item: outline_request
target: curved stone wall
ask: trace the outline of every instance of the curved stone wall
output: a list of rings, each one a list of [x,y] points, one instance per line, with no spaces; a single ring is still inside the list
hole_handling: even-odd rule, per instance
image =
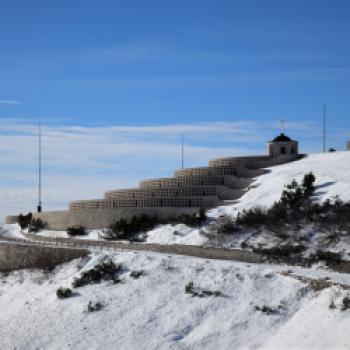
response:
[[[190,198],[198,196],[212,196],[222,200],[231,200],[239,198],[245,191],[243,188],[239,189],[233,189],[226,186],[194,186],[192,187],[165,187],[161,188],[155,187],[138,189],[122,190],[111,191],[106,193],[106,200],[111,201],[121,199],[141,199],[157,197],[186,197]],[[109,206],[109,207],[113,207],[113,204]]]
[[[159,188],[163,187],[180,186],[225,186],[234,189],[243,189],[249,186],[253,179],[247,178],[240,178],[236,176],[231,175],[219,176],[204,175],[202,176],[183,176],[176,178],[163,178],[144,180],[140,182],[140,188],[153,188],[155,187]]]
[[[228,180],[225,176],[215,176],[206,175],[202,176],[183,176],[179,178],[164,178],[144,180],[140,182],[140,188],[155,188],[170,187],[193,186],[221,186],[219,185],[227,186]]]
[[[219,205],[220,202],[217,196],[207,196],[202,196],[173,197],[142,197],[126,199],[121,199],[89,201],[82,200],[80,201],[75,201],[70,203],[69,210],[100,209],[114,209],[126,207],[199,207],[208,208]],[[103,201],[103,205],[101,205],[101,201]]]
[[[209,166],[205,167],[186,168],[175,171],[174,177],[144,180],[140,182],[139,188],[129,189],[122,189],[107,191],[103,199],[73,201],[69,206],[69,211],[43,213],[36,215],[49,224],[49,228],[60,229],[57,227],[65,227],[73,225],[81,225],[86,227],[97,228],[108,226],[118,218],[125,218],[150,211],[157,216],[161,216],[166,212],[174,216],[174,212],[196,212],[199,208],[208,209],[223,204],[223,201],[235,200],[241,197],[256,177],[265,173],[265,168],[299,159],[301,155],[284,154],[275,157],[265,156],[231,157],[213,159],[209,162]],[[8,217],[7,222],[14,222],[18,217]]]
[[[250,168],[251,165],[259,161],[269,160],[271,158],[268,156],[251,156],[249,157],[233,157],[217,158],[209,161],[209,166],[214,167],[230,167],[228,166],[245,167]]]
[[[174,176],[175,177],[192,176],[211,176],[211,175],[215,176],[220,175],[218,176],[227,175],[232,175],[237,176],[238,174],[237,168],[235,167],[197,167],[195,168],[186,168],[175,171]]]
[[[144,188],[130,189],[109,191],[105,193],[105,198],[110,200],[113,199],[128,199],[133,198],[156,197],[177,197],[190,196],[188,197],[197,196],[218,196],[218,186],[183,186],[179,187],[148,188]]]

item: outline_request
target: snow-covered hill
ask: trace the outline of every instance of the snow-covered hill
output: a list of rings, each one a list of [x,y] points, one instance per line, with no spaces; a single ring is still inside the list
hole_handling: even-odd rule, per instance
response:
[[[90,258],[62,265],[52,272],[22,271],[0,276],[0,349],[131,349],[210,349],[255,349],[270,343],[277,350],[293,344],[295,348],[329,349],[329,345],[346,348],[350,343],[347,330],[350,324],[350,311],[340,311],[340,305],[347,292],[336,286],[319,293],[298,280],[280,273],[286,267],[255,265],[144,253],[129,252],[111,256],[115,262],[122,264],[121,283],[104,282],[75,289],[76,294],[70,298],[61,300],[56,297],[56,290],[60,287],[71,287],[72,279],[93,266],[105,255],[95,253]],[[196,288],[222,292],[221,296],[196,297],[185,293],[185,285],[192,281]],[[89,301],[100,302],[104,307],[100,310],[92,313],[86,312]],[[327,273],[336,281],[345,282],[350,279],[338,274]],[[144,270],[144,276],[134,279],[130,276],[130,272]],[[333,299],[338,309],[330,310],[329,305]],[[307,271],[295,269],[296,274],[306,275]],[[319,271],[312,271],[316,276],[323,274]],[[314,325],[319,317],[322,321]],[[299,335],[294,340],[293,334]]]
[[[313,172],[316,177],[316,184],[317,190],[315,195],[321,202],[328,198],[333,199],[337,196],[344,201],[350,200],[350,152],[343,151],[331,153],[310,155],[300,160],[286,164],[269,168],[269,173],[258,177],[247,193],[243,196],[238,204],[214,209],[209,212],[210,216],[216,217],[223,214],[233,214],[238,211],[256,206],[269,207],[280,198],[285,185],[289,183],[294,179],[300,181],[306,173]]]
[[[350,310],[342,310],[343,303],[349,295],[350,275],[336,273],[319,268],[307,269],[296,267],[258,265],[219,261],[142,252],[126,252],[108,255],[117,263],[122,263],[121,283],[104,282],[76,289],[73,297],[62,300],[56,298],[56,290],[60,287],[71,287],[73,279],[105,258],[105,252],[91,254],[89,258],[61,265],[51,272],[33,271],[19,271],[8,274],[0,274],[0,349],[11,349],[166,349],[349,349]],[[321,201],[338,196],[344,200],[350,200],[350,151],[322,155],[313,155],[297,162],[271,168],[269,173],[257,178],[251,189],[237,204],[213,209],[208,213],[214,219],[224,214],[233,215],[245,208],[256,206],[268,206],[278,199],[285,185],[294,179],[300,180],[305,173],[312,171],[316,176],[316,197]],[[189,228],[184,225],[162,225],[148,233],[148,242],[195,244],[209,244],[209,240],[196,229]],[[200,297],[185,293],[185,286],[193,281],[195,288],[221,292],[221,296]],[[18,225],[0,226],[0,236],[21,236]],[[89,301],[103,304],[102,310],[90,313],[86,311]],[[241,237],[227,235],[227,244],[238,247],[241,241]],[[252,235],[250,240],[266,244],[272,238],[263,234],[258,237]],[[42,235],[66,237],[66,232],[43,231]],[[144,275],[137,279],[131,277],[129,272],[144,270]],[[86,238],[98,239],[98,230],[90,232]],[[339,249],[348,251],[350,244],[343,241]],[[317,281],[311,288],[310,279]],[[346,287],[335,284],[342,283]]]
[[[316,177],[316,184],[315,200],[322,202],[328,199],[334,200],[337,197],[345,201],[350,201],[350,152],[336,152],[334,153],[320,154],[310,155],[301,160],[286,164],[269,168],[267,174],[257,177],[254,183],[250,186],[250,190],[243,196],[237,204],[222,206],[208,211],[207,215],[212,218],[216,219],[222,215],[235,216],[244,209],[248,209],[254,207],[269,207],[280,198],[281,194],[284,189],[285,185],[290,183],[293,179],[300,181],[306,173],[313,172]],[[199,245],[208,244],[225,244],[238,248],[242,242],[242,237],[235,236],[231,238],[225,236],[225,242],[211,242],[196,229],[191,230],[182,226],[177,226],[165,225],[148,232],[148,242],[191,244]],[[266,242],[272,238],[261,236],[254,238],[256,243]]]

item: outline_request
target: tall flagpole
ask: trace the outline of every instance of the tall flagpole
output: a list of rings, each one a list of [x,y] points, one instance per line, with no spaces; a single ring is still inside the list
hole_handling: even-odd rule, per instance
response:
[[[324,102],[323,107],[323,153],[327,152],[326,151],[326,102]]]
[[[184,136],[182,133],[181,137],[182,151],[182,170],[184,167]]]
[[[41,123],[39,123],[39,147],[38,172],[39,179],[38,188],[38,196],[39,198],[38,205],[37,209],[38,213],[42,212],[42,205],[41,194],[42,196],[41,189],[41,160],[42,156],[41,151],[41,141],[42,143],[41,136]]]

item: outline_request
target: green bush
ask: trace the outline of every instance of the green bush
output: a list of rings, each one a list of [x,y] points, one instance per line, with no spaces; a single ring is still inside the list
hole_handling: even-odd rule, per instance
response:
[[[350,298],[349,296],[345,296],[343,299],[342,303],[341,310],[344,311],[350,308]]]
[[[85,235],[86,233],[86,231],[84,227],[80,226],[72,226],[67,228],[67,234],[70,236],[74,236]]]
[[[207,219],[204,208],[200,208],[198,212],[194,214],[189,214],[183,213],[181,214],[177,217],[168,219],[163,221],[162,223],[167,224],[167,223],[174,224],[184,224],[191,227],[198,227],[202,225],[205,221]]]
[[[187,294],[191,294],[193,291],[194,285],[192,281],[188,283],[185,287],[185,293]]]
[[[48,225],[39,218],[33,218],[31,222],[28,227],[28,231],[31,232],[37,232],[41,230],[46,228],[47,226]]]
[[[114,240],[124,240],[124,239],[132,241],[141,241],[144,239],[140,235],[141,232],[146,232],[152,229],[161,222],[155,217],[151,217],[144,214],[140,216],[134,216],[129,220],[123,219],[123,218],[117,221],[112,225],[110,227],[112,231],[111,239]]]
[[[72,290],[68,288],[66,288],[60,287],[56,292],[57,298],[62,299],[68,298],[72,296],[73,294]]]
[[[324,261],[328,263],[336,263],[336,264],[341,262],[341,254],[336,252],[325,251],[321,250],[317,250],[314,256],[314,259],[317,261]]]
[[[95,312],[101,310],[103,306],[100,302],[95,302],[89,301],[87,308],[87,311],[90,312]]]
[[[242,214],[238,214],[236,220],[236,224],[249,227],[258,225],[262,225],[267,223],[268,215],[267,211],[264,209],[260,207],[255,207],[248,210],[243,210]]]
[[[218,222],[217,231],[218,234],[231,234],[237,231],[238,227],[236,223],[236,220],[228,216],[224,216],[224,217],[219,218]]]
[[[142,270],[138,270],[140,271],[133,271],[130,273],[130,277],[135,278],[133,279],[137,279],[143,276],[145,276],[145,272]]]
[[[116,265],[113,261],[109,259],[98,264],[93,268],[82,273],[80,277],[74,279],[72,284],[73,288],[78,288],[90,284],[95,284],[99,283],[103,280],[111,280],[115,283],[119,283],[120,281],[118,274],[122,271],[122,265]]]
[[[217,297],[222,295],[220,291],[216,291],[204,290],[199,288],[195,288],[193,283],[191,280],[185,287],[185,292],[186,294],[190,294],[194,297],[199,297],[201,298],[209,296],[213,296]]]
[[[277,307],[273,307],[266,305],[261,306],[263,307],[257,306],[255,306],[255,310],[259,311],[268,315],[276,315],[280,313],[280,309],[283,307],[280,305]]]
[[[27,215],[23,215],[22,212],[18,217],[18,223],[20,226],[22,230],[27,228],[32,221],[32,213],[29,212]]]

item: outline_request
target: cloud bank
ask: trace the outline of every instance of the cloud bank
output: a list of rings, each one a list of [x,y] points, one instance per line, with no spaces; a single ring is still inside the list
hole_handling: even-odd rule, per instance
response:
[[[0,100],[0,104],[7,105],[20,105],[21,103],[21,102],[14,100]]]

